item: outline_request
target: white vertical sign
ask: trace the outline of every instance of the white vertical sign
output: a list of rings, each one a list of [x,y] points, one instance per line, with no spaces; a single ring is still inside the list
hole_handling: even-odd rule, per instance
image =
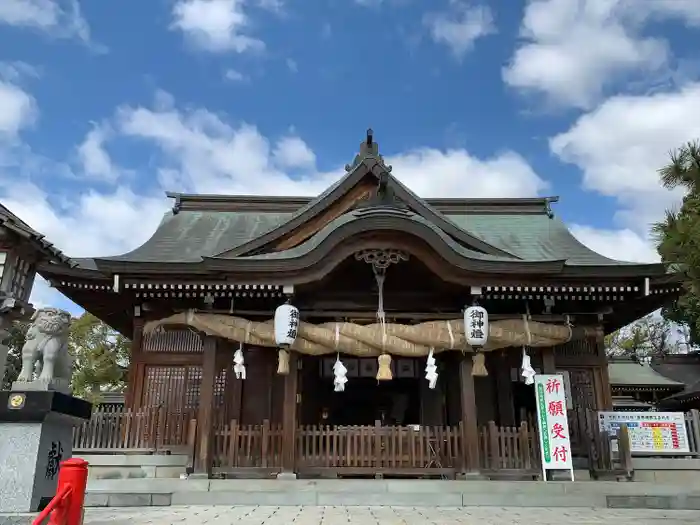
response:
[[[539,440],[541,455],[543,476],[546,481],[548,470],[569,470],[573,482],[573,470],[567,414],[567,404],[564,379],[563,375],[558,374],[552,375],[535,375],[535,391],[539,432]]]

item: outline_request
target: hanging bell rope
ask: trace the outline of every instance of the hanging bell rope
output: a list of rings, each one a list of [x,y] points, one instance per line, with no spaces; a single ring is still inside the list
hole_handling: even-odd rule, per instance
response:
[[[526,343],[522,348],[522,353],[521,376],[523,377],[525,385],[530,385],[534,384],[534,379],[536,372],[531,365],[531,359],[527,352],[527,347],[531,345],[532,341],[532,337],[529,326],[530,318],[529,304],[526,300],[525,307],[526,305],[526,313],[523,317],[523,324],[526,335]]]
[[[472,355],[472,376],[481,377],[488,376],[488,372],[485,365],[485,355],[480,352]]]
[[[378,289],[378,303],[376,316],[381,328],[382,336],[382,348],[386,343],[386,314],[384,308],[384,286],[386,274],[385,273],[385,269],[381,268],[376,265],[372,265],[372,267]]]
[[[288,350],[281,348],[278,351],[278,363],[277,374],[282,375],[288,375],[290,372],[290,354]]]

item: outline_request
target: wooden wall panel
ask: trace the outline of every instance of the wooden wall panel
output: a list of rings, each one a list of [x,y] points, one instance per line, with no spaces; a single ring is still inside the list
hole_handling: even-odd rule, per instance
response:
[[[261,424],[266,419],[270,420],[272,416],[273,384],[276,368],[276,352],[270,348],[250,347],[245,350],[245,360],[247,377],[243,384],[242,389],[241,424]]]

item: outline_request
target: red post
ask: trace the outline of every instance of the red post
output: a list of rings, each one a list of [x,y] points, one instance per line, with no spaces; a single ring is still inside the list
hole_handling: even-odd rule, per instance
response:
[[[67,496],[62,503],[56,507],[52,513],[48,525],[82,525],[83,519],[83,511],[88,473],[88,462],[79,458],[72,458],[61,462],[57,484],[57,495],[68,492]]]

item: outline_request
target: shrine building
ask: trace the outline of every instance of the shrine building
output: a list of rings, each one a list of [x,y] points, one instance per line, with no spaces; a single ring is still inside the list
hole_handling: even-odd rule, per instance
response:
[[[661,264],[636,264],[609,259],[580,244],[554,212],[557,197],[505,199],[421,198],[401,183],[384,160],[370,131],[343,177],[317,197],[198,195],[169,193],[173,206],[145,244],[124,255],[88,258],[55,258],[39,263],[38,272],[68,298],[133,340],[125,404],[133,410],[153,410],[155,430],[163,447],[183,446],[187,435],[194,438],[194,472],[207,476],[338,475],[452,476],[474,473],[495,477],[500,469],[535,476],[539,472],[533,387],[524,380],[531,371],[564,374],[573,456],[586,456],[585,411],[613,409],[603,336],[667,304],[679,294],[680,284]]]

